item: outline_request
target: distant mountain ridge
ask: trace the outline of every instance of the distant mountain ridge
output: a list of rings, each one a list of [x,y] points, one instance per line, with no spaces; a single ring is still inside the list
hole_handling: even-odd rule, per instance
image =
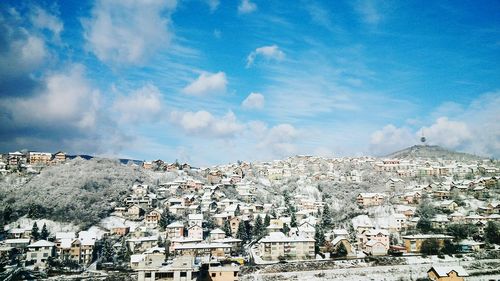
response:
[[[480,160],[484,159],[484,157],[462,152],[458,152],[454,151],[435,145],[416,145],[397,151],[383,157],[388,158],[402,159],[415,158],[439,158],[453,160]]]

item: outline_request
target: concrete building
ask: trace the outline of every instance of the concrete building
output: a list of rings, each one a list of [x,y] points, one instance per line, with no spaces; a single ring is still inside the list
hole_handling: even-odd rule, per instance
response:
[[[54,256],[54,248],[55,244],[51,242],[44,240],[40,240],[27,246],[26,261],[29,262],[33,262],[35,266],[42,267],[40,268],[45,268],[47,264],[47,258]]]
[[[198,275],[199,271],[199,266],[195,264],[195,259],[191,256],[182,256],[173,260],[171,264],[164,266],[153,268],[139,268],[136,270],[138,273],[138,281],[186,281],[197,280]]]
[[[316,241],[312,238],[307,238],[299,236],[288,237],[281,232],[273,232],[268,235],[259,241],[258,245],[260,257],[265,260],[279,260],[281,256],[286,259],[294,260],[313,259],[315,256],[314,245]]]

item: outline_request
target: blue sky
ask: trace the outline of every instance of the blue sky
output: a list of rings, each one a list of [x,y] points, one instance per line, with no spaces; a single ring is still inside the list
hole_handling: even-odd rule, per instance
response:
[[[222,164],[238,160],[270,160],[297,154],[336,156],[383,155],[417,143],[423,131],[430,143],[461,151],[496,157],[500,156],[500,22],[498,1],[298,1],[291,5],[289,1],[157,0],[109,0],[105,1],[4,1],[0,5],[0,146],[4,151],[22,149],[127,157],[144,160],[158,159],[188,161],[196,165]]]

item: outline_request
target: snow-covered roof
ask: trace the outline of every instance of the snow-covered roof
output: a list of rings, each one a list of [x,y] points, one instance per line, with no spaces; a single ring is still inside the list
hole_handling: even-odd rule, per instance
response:
[[[130,256],[130,262],[133,263],[138,263],[142,261],[143,259],[144,261],[145,255],[141,254],[134,254]]]
[[[229,237],[226,238],[218,239],[213,240],[214,243],[238,243],[243,241],[240,239]]]
[[[184,227],[184,224],[178,221],[174,221],[176,222],[173,222],[166,226],[166,228],[175,228]]]
[[[193,243],[195,244],[189,243],[191,244],[185,244],[179,245],[174,247],[175,250],[192,249],[207,249],[226,248],[231,248],[231,246],[226,244],[220,243]]]
[[[381,234],[385,236],[389,236],[389,232],[387,230],[381,229],[371,229],[366,232],[366,235],[371,236],[375,236],[379,234]]]
[[[342,240],[349,240],[344,236],[338,236],[334,238],[331,242],[332,245],[336,245],[338,243]]]
[[[413,235],[410,235],[402,236],[403,239],[452,239],[453,237],[453,236],[441,234],[417,234]]]
[[[449,215],[451,217],[464,217],[465,215],[457,211]]]
[[[19,228],[16,228],[9,230],[9,233],[12,234],[23,234],[25,231],[25,229]]]
[[[17,239],[7,239],[5,240],[5,244],[27,244],[31,241],[30,240],[29,238],[21,238]]]
[[[56,232],[56,239],[71,239],[76,238],[76,236],[74,232]]]
[[[300,236],[295,236],[289,237],[284,234],[285,233],[279,232],[271,232],[266,236],[259,241],[264,243],[277,242],[312,242],[316,241],[312,238],[308,238]]]
[[[45,240],[40,240],[36,242],[29,245],[28,246],[29,248],[46,247],[53,247],[55,244],[49,241]]]
[[[225,232],[219,228],[215,228],[217,229],[213,229],[211,232],[210,230],[210,234],[225,234]]]
[[[376,244],[378,244],[378,243],[383,245],[385,244],[377,240],[370,240],[364,245],[372,247],[373,246]]]
[[[439,277],[446,277],[451,271],[455,271],[456,272],[458,276],[463,277],[469,276],[468,274],[462,266],[451,266],[447,267],[443,266],[434,266],[428,271],[434,270]]]
[[[347,230],[345,229],[333,229],[332,232],[335,236],[343,236],[341,235],[347,236],[349,234]]]
[[[189,214],[188,219],[191,220],[203,220],[203,214]]]
[[[140,242],[151,241],[155,241],[159,238],[156,236],[148,236],[150,237],[146,237],[132,238],[128,239],[125,241],[132,242]]]

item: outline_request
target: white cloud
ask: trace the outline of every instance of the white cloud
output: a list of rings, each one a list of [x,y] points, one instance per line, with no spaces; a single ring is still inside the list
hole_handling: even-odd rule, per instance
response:
[[[206,3],[209,7],[211,12],[213,12],[217,10],[217,9],[220,4],[220,0],[205,0]]]
[[[44,61],[48,56],[48,51],[43,39],[20,29],[9,29],[9,32],[0,36],[7,42],[6,51],[0,54],[0,76],[6,77],[21,75],[25,75],[37,69]],[[0,77],[0,81],[4,79]]]
[[[260,47],[256,49],[249,54],[247,58],[247,63],[246,67],[248,68],[248,67],[252,66],[257,56],[261,56],[268,60],[273,60],[280,61],[284,59],[285,57],[285,53],[276,45],[269,45],[271,46],[266,46]]]
[[[439,113],[441,114],[446,112],[450,116],[442,116],[437,118],[430,126],[426,126],[414,131],[406,127],[400,128],[389,125],[380,130],[373,133],[371,143],[371,150],[376,154],[380,155],[389,153],[415,144],[420,144],[418,140],[423,131],[429,145],[439,145],[449,149],[471,153],[484,156],[500,157],[500,117],[498,114],[498,108],[500,108],[500,92],[498,92],[487,93],[479,97],[467,106],[463,106],[448,102],[444,103],[436,109],[436,113],[430,114],[434,116]]]
[[[202,95],[210,93],[221,92],[225,92],[228,81],[224,72],[220,72],[214,73],[202,72],[197,79],[183,89],[184,93],[192,95]]]
[[[245,127],[244,125],[239,123],[234,113],[233,112],[229,112],[225,115],[221,117],[217,117],[206,111],[200,111],[194,112],[186,111],[188,112],[177,111],[171,112],[171,122],[179,126],[188,134],[207,137],[226,138],[234,137],[238,133],[242,131]]]
[[[258,147],[263,148],[270,150],[275,157],[282,157],[289,156],[297,152],[297,147],[294,143],[296,140],[299,134],[296,128],[290,124],[280,124],[273,127],[266,131],[264,136],[261,141],[258,145]]]
[[[415,143],[417,139],[410,129],[405,127],[399,128],[395,127],[394,125],[390,124],[372,134],[370,144],[370,151],[375,155],[385,155],[410,146]]]
[[[246,109],[262,109],[264,106],[265,99],[263,95],[259,93],[253,93],[252,91],[242,103],[242,107]]]
[[[124,122],[133,122],[149,120],[153,120],[157,118],[162,109],[161,94],[158,88],[150,84],[148,84],[134,91],[127,96],[119,96],[115,101],[113,107],[115,111],[119,112],[121,121]]]
[[[64,30],[64,26],[61,20],[56,16],[39,7],[34,7],[30,19],[34,26],[39,29],[46,29],[52,32],[56,41],[60,41],[60,33]]]
[[[443,146],[451,149],[459,147],[469,141],[472,137],[471,133],[466,123],[459,121],[451,121],[446,117],[441,117],[436,120],[436,122],[429,127],[423,127],[418,134],[422,134],[422,129],[424,134],[428,140],[430,144],[435,144]]]
[[[241,1],[238,7],[238,13],[241,14],[246,14],[254,12],[257,10],[257,5],[249,0],[241,0]]]
[[[141,64],[158,50],[167,48],[170,42],[172,35],[169,25],[170,21],[170,16],[164,12],[170,12],[176,7],[176,1],[148,0],[149,1],[129,0],[97,0],[93,8],[91,18],[82,20],[84,28],[84,36],[87,42],[88,48],[102,61],[114,64]]]
[[[84,68],[80,65],[74,65],[68,72],[53,74],[47,77],[44,81],[44,90],[38,94],[27,98],[14,98],[3,100],[0,105],[5,110],[10,112],[13,123],[17,126],[54,127],[54,126],[71,127],[78,129],[85,130],[93,128],[96,123],[97,112],[100,104],[100,92],[90,86],[84,75]]]

